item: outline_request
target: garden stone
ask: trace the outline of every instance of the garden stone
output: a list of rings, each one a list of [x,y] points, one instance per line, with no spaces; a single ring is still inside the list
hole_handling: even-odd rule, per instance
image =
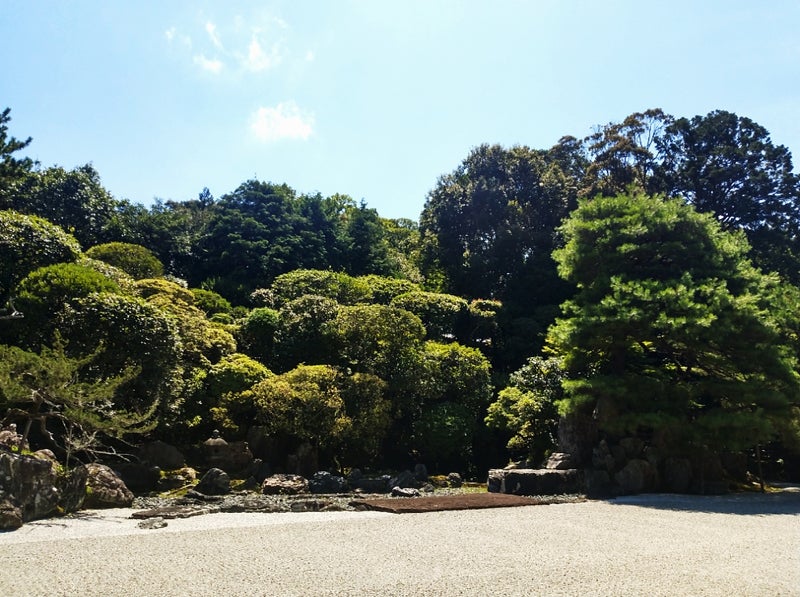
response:
[[[177,448],[160,440],[156,440],[145,444],[141,446],[139,456],[142,461],[158,467],[164,470],[172,470],[179,469],[185,466],[185,457]]]
[[[346,492],[349,488],[347,482],[343,477],[335,476],[328,472],[324,471],[319,471],[312,476],[308,482],[310,492],[316,494],[333,494]]]
[[[32,456],[15,454],[10,452],[0,451],[0,494],[14,503],[21,510],[23,521],[28,521],[49,516],[56,511],[60,496],[58,489],[58,477],[55,465],[48,460],[43,460]]]
[[[655,490],[658,484],[657,471],[648,461],[640,459],[632,459],[618,472],[614,476],[614,481],[619,485],[619,491],[623,494],[631,494],[651,491]]]
[[[671,457],[666,459],[664,463],[663,480],[665,490],[674,493],[687,493],[690,487],[692,476],[692,472],[691,465],[688,459]]]
[[[194,488],[195,491],[206,495],[214,496],[219,495],[224,495],[230,492],[230,477],[226,472],[218,468],[211,468],[205,474]]]
[[[87,495],[83,506],[88,509],[103,508],[130,507],[135,496],[109,466],[96,463],[91,463],[86,466],[88,472],[87,485]]]
[[[447,481],[449,486],[455,488],[460,488],[463,484],[463,480],[460,474],[456,472],[452,472],[447,475]]]
[[[6,531],[18,529],[23,525],[23,519],[22,510],[7,499],[0,500],[0,531]]]
[[[307,479],[299,475],[289,474],[276,474],[265,479],[262,485],[262,493],[268,495],[296,495],[308,492],[309,486]]]
[[[403,497],[407,498],[414,497],[420,497],[420,491],[414,488],[409,488],[393,487],[390,494],[394,497]]]
[[[581,493],[585,487],[582,472],[576,469],[560,470],[536,469],[493,469],[489,471],[488,488],[489,492],[527,496],[528,495],[555,495],[573,493]]]
[[[409,487],[416,487],[420,485],[414,474],[410,470],[405,470],[389,480],[389,486],[393,488],[394,487],[408,488]]]
[[[563,470],[576,468],[576,459],[571,454],[560,452],[552,453],[545,464],[544,468],[554,470]]]

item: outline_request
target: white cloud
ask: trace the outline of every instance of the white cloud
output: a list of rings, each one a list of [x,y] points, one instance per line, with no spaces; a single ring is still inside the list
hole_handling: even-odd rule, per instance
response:
[[[259,140],[266,142],[276,141],[284,139],[300,139],[305,140],[309,138],[313,132],[314,118],[313,114],[301,110],[294,101],[280,102],[275,107],[261,107],[253,115],[251,119],[251,130]]]
[[[223,62],[218,59],[209,59],[202,55],[196,55],[193,60],[196,65],[200,66],[204,70],[210,72],[214,74],[219,74],[222,70],[224,66]]]
[[[268,55],[263,48],[254,34],[248,47],[248,52],[246,57],[243,61],[244,65],[248,70],[256,72],[275,67],[281,62],[282,58],[279,45],[274,43]]]
[[[312,50],[308,50],[306,53],[305,58],[307,62],[311,62],[315,60],[315,54]]]
[[[215,23],[208,21],[205,26],[206,31],[214,46],[222,51],[224,49],[223,45],[217,33],[217,29]]]
[[[177,32],[175,27],[174,26],[165,31],[165,36],[167,40],[167,41],[172,42],[175,37],[176,33]]]

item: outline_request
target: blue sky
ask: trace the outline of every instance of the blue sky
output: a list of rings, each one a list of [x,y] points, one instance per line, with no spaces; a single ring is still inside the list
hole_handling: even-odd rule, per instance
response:
[[[217,198],[251,178],[288,184],[300,192],[345,193],[377,209],[382,216],[418,219],[428,191],[482,142],[548,148],[564,135],[587,136],[594,126],[620,120],[630,113],[658,106],[674,116],[692,116],[720,108],[751,118],[769,130],[775,143],[787,146],[800,161],[800,3],[795,0],[743,1],[458,0],[154,1],[57,1],[2,0],[0,18],[0,108],[11,107],[11,134],[34,139],[26,153],[46,166],[74,167],[91,161],[112,195],[148,205],[156,198],[182,200],[194,198],[206,186]]]

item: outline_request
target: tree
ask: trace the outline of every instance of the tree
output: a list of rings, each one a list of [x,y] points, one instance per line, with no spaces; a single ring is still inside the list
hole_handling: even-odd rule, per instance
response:
[[[447,339],[454,340],[462,333],[467,324],[468,312],[468,302],[464,299],[450,294],[416,291],[397,296],[391,301],[390,306],[406,310],[418,316],[424,325],[429,339],[442,341]]]
[[[326,268],[326,231],[316,229],[310,218],[311,213],[317,216],[324,212],[310,210],[308,201],[298,199],[294,190],[286,185],[278,185],[251,180],[242,184],[232,193],[225,195],[211,207],[211,219],[197,249],[201,259],[194,279],[190,279],[191,285],[211,288],[238,304],[245,304],[248,294],[258,287],[267,287],[276,276],[299,268]]]
[[[335,447],[353,423],[347,415],[345,405],[338,387],[338,372],[328,365],[301,365],[281,375],[265,378],[243,394],[242,401],[251,401],[256,407],[256,423],[264,426],[268,434],[297,444],[308,442],[315,448],[324,450]]]
[[[117,242],[113,242],[91,247],[86,252],[87,257],[100,260],[121,269],[136,279],[155,278],[163,275],[164,269],[161,263],[149,249],[137,244]]]
[[[108,240],[112,232],[117,202],[102,185],[98,173],[90,163],[68,171],[60,167],[53,167],[32,173],[18,186],[16,191],[6,201],[8,208],[24,213],[40,216],[61,227],[75,236],[83,247],[88,247]]]
[[[16,347],[0,345],[0,411],[5,412],[4,425],[14,421],[23,423],[23,445],[31,436],[31,431],[38,434],[41,447],[57,450],[64,457],[67,468],[72,458],[93,458],[110,450],[109,441],[147,432],[154,427],[153,415],[156,403],[140,412],[122,410],[114,399],[119,387],[137,373],[132,368],[112,377],[86,380],[85,374],[99,353],[95,352],[82,358],[71,358],[65,353],[63,344],[59,339],[52,349],[45,347],[40,354],[28,352]]]
[[[743,229],[752,247],[752,259],[759,266],[769,271],[776,271],[795,284],[800,283],[800,177],[794,173],[791,155],[785,146],[773,144],[766,129],[749,119],[726,111],[714,111],[705,116],[678,119],[667,128],[660,144],[663,160],[660,175],[664,189],[669,195],[683,197],[699,211],[712,213],[726,230]]]
[[[175,321],[161,310],[139,298],[108,293],[95,293],[72,302],[59,318],[59,328],[64,337],[69,339],[68,355],[77,358],[94,353],[101,345],[104,349],[94,360],[86,374],[102,378],[114,377],[133,366],[140,370],[137,376],[119,387],[114,398],[120,408],[136,412],[145,412],[154,401],[159,404],[159,415],[168,415],[174,402],[181,399],[180,374],[179,367],[182,347]]]
[[[615,434],[638,433],[673,450],[684,450],[693,445],[715,449],[740,450],[774,438],[791,418],[796,418],[800,396],[796,345],[786,344],[786,320],[797,330],[796,311],[772,313],[759,289],[778,282],[754,269],[746,258],[748,247],[743,235],[724,232],[712,216],[698,213],[684,202],[636,194],[582,201],[562,229],[567,245],[554,253],[561,274],[579,288],[577,296],[563,305],[563,317],[549,330],[549,349],[563,358],[565,398],[559,402],[560,412],[593,412],[602,431]]]
[[[318,295],[305,295],[287,303],[280,309],[275,336],[274,362],[276,370],[285,371],[294,368],[300,363],[317,364],[323,363],[335,364],[337,360],[334,341],[328,330],[329,324],[336,319],[340,306],[335,300]]]
[[[369,297],[369,289],[364,282],[347,274],[325,270],[298,269],[276,277],[270,288],[273,304],[278,309],[288,302],[299,298],[305,295],[313,295],[326,297],[334,300],[342,304],[354,304],[367,301]]]
[[[660,164],[660,148],[665,131],[675,119],[660,109],[651,109],[644,112],[631,114],[620,123],[609,123],[584,140],[590,159],[583,178],[581,196],[592,197],[599,194],[609,196],[624,192],[630,188],[650,192],[662,191],[655,176]]]
[[[454,172],[440,178],[435,188],[429,194],[421,217],[422,249],[422,269],[426,276],[426,287],[471,299],[493,299],[503,302],[502,314],[498,319],[502,335],[515,340],[496,343],[493,352],[493,363],[499,371],[513,371],[529,356],[541,348],[547,326],[552,322],[559,304],[574,291],[558,277],[551,253],[559,244],[558,226],[575,205],[578,183],[561,168],[569,166],[561,154],[521,147],[506,148],[484,145],[474,149]]]
[[[23,329],[20,334],[26,338],[22,342],[29,346],[36,347],[51,340],[53,333],[57,328],[58,317],[70,301],[100,292],[121,293],[120,288],[116,282],[91,268],[75,263],[60,263],[33,270],[17,287],[17,306],[26,315],[17,327]]]
[[[417,402],[411,425],[411,446],[422,460],[438,470],[450,470],[471,471],[474,463],[473,445],[491,396],[491,368],[487,359],[479,350],[463,346],[453,342],[446,344],[428,341],[422,350],[420,372],[418,376]]]
[[[37,216],[28,216],[12,211],[0,211],[0,299],[4,303],[9,299],[17,283],[31,272],[40,267],[57,263],[76,261],[80,253],[80,247],[76,239],[58,227]]]
[[[244,354],[235,353],[226,356],[204,373],[201,387],[198,389],[196,400],[195,427],[205,423],[205,427],[211,424],[209,413],[215,422],[227,431],[234,433],[243,438],[247,427],[255,419],[256,413],[253,401],[242,400],[243,393],[273,374],[265,366]]]
[[[389,275],[397,273],[399,269],[390,257],[390,247],[386,239],[386,231],[376,210],[368,208],[363,200],[358,208],[348,210],[347,215],[345,257],[344,255],[345,268],[350,274],[358,276],[370,274]]]
[[[29,158],[14,158],[13,154],[27,147],[33,141],[29,136],[24,142],[8,135],[8,124],[10,120],[10,108],[5,108],[0,114],[0,208],[7,209],[6,201],[16,192],[17,186],[30,172],[34,165],[34,161]]]
[[[547,160],[547,152],[521,147],[506,149],[499,146],[483,145],[474,149],[453,173],[440,177],[435,188],[429,193],[421,218],[420,228],[426,243],[425,271],[431,271],[440,266],[446,277],[446,292],[470,298],[504,298],[509,285],[545,260],[555,279],[554,267],[549,264],[550,255],[557,242],[556,228],[574,205],[576,188],[574,184],[562,171],[555,160]]]
[[[502,431],[509,437],[507,447],[513,457],[523,457],[536,465],[540,464],[556,446],[557,439],[558,415],[556,404],[563,399],[562,383],[564,379],[561,359],[553,357],[531,357],[525,365],[511,375],[508,385],[498,393],[497,400],[489,406],[485,420],[488,427]]]

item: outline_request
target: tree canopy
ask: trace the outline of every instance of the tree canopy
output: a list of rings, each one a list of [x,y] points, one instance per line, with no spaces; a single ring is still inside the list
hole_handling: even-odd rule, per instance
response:
[[[561,275],[576,285],[579,293],[563,305],[563,315],[549,331],[549,349],[563,358],[565,398],[560,401],[561,412],[592,411],[603,429],[612,433],[654,433],[661,442],[676,445],[707,445],[719,449],[739,450],[776,437],[789,419],[796,417],[800,396],[796,347],[781,340],[781,324],[760,293],[769,278],[752,267],[746,257],[748,246],[742,234],[724,232],[711,215],[701,214],[681,201],[635,194],[584,200],[561,228],[567,244],[555,253]],[[779,318],[796,318],[796,307]]]

